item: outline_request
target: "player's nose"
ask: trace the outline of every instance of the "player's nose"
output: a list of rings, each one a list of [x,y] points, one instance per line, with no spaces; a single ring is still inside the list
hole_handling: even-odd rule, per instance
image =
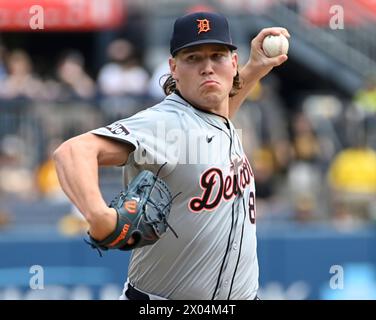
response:
[[[214,73],[213,64],[210,58],[206,58],[204,59],[203,59],[200,72],[201,72],[202,75],[205,75]]]

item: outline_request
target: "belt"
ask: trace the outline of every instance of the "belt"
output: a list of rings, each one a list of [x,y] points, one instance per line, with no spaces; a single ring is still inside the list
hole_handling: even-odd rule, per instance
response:
[[[125,293],[126,297],[130,300],[150,300],[150,299],[149,295],[142,292],[133,287],[132,285],[128,283],[128,285],[127,289]]]

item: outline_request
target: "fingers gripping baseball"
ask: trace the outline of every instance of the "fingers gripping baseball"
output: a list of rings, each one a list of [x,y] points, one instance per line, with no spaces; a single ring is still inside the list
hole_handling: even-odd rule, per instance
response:
[[[280,65],[284,63],[288,58],[289,57],[285,54],[281,54],[283,55],[280,55],[276,57],[268,58],[269,64],[273,67],[279,66]]]
[[[259,33],[251,42],[251,52],[250,57],[248,63],[263,76],[270,72],[271,69],[284,63],[288,59],[287,54],[281,54],[274,57],[269,57],[265,52],[263,48],[263,43],[266,38],[270,35],[277,36],[282,35],[289,39],[290,35],[287,29],[280,27],[263,28]]]
[[[266,28],[262,29],[256,37],[252,40],[252,44],[256,45],[257,47],[262,48],[262,44],[265,38],[269,35],[279,36],[281,34],[285,36],[288,40],[290,37],[290,35],[287,29],[280,27],[272,27],[270,28]]]

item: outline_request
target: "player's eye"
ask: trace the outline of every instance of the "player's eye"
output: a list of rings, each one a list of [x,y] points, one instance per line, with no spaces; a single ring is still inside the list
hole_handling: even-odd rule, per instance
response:
[[[186,61],[189,62],[194,62],[198,61],[198,55],[194,54],[189,54],[191,55],[187,55],[185,58]]]
[[[221,60],[225,58],[226,56],[227,55],[223,52],[215,52],[217,53],[213,53],[212,58],[212,59],[217,60]]]

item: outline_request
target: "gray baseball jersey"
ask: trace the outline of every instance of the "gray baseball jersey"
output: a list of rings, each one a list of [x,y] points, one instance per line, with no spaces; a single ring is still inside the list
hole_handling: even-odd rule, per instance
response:
[[[170,94],[159,104],[138,113],[131,117],[92,131],[93,133],[129,143],[135,147],[135,151],[131,153],[124,171],[125,184],[140,171],[146,169],[156,172],[163,166],[160,175],[168,184],[173,195],[181,192],[173,202],[169,219],[169,223],[178,235],[177,239],[170,230],[158,241],[153,245],[136,249],[132,252],[128,275],[130,283],[140,290],[170,299],[254,299],[258,288],[258,265],[256,249],[255,202],[255,190],[253,173],[244,152],[238,135],[231,121],[223,117],[197,109],[191,105],[177,94]]]

